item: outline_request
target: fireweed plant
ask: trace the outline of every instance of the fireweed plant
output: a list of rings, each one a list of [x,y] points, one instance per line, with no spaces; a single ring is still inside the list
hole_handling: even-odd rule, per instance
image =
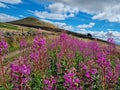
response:
[[[7,51],[8,47],[7,41],[6,43],[4,39],[1,39],[0,42],[0,82],[1,86],[0,84],[1,88],[3,86],[5,88],[2,88],[7,90],[8,88],[6,82],[5,68],[3,64],[3,61],[4,53]]]
[[[35,36],[33,42],[33,43],[30,49],[27,49],[27,43],[24,38],[20,41],[20,45],[21,53],[22,53],[23,48],[25,50],[24,54],[17,58],[12,62],[10,66],[10,70],[8,70],[10,80],[5,80],[4,74],[2,70],[1,78],[2,77],[1,81],[0,86],[6,88],[1,90],[11,90],[7,86],[6,82],[10,84],[12,88],[12,90],[120,90],[120,57],[120,53],[117,49],[113,38],[108,38],[108,44],[104,45],[105,44],[99,44],[97,40],[93,41],[86,41],[70,36],[65,33],[61,33],[59,37],[57,37],[50,42],[46,40],[46,38],[41,35]],[[8,46],[5,41],[0,41],[0,50],[1,58],[4,53],[3,52],[4,48],[6,50]],[[0,70],[4,69],[2,65]]]

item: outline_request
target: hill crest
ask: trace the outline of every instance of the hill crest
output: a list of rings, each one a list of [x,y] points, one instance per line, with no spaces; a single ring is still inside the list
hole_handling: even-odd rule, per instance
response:
[[[34,17],[27,17],[19,20],[8,22],[9,23],[18,25],[31,26],[45,27],[48,27],[55,28],[57,27],[53,24],[46,22],[40,20]]]

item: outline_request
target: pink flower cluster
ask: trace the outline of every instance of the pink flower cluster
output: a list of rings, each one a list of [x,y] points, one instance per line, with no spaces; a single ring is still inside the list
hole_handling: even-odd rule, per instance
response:
[[[27,43],[25,39],[22,39],[20,42],[20,47],[22,48],[27,46]]]
[[[97,61],[99,66],[103,68],[106,68],[111,66],[111,65],[110,61],[105,58],[107,57],[101,56],[103,57],[99,57]]]
[[[44,82],[45,87],[43,88],[46,90],[57,90],[55,86],[55,85],[57,82],[55,78],[56,77],[51,76],[50,79],[45,79]]]
[[[36,72],[45,72],[46,68],[49,68],[49,63],[51,62],[48,62],[48,55],[47,57],[48,54],[47,53],[46,40],[40,36],[36,36],[34,39],[31,52],[30,53],[30,58],[33,63],[34,69]]]
[[[37,62],[39,60],[40,54],[38,51],[33,51],[32,53],[31,51],[30,58],[35,62]]]
[[[90,69],[89,71],[88,69],[85,75],[87,78],[91,78],[91,75],[95,75],[97,73],[97,69]]]
[[[24,86],[22,86],[27,84],[27,82],[31,79],[28,77],[30,74],[30,67],[24,64],[22,65],[11,64],[10,69],[11,67],[11,82],[14,86],[14,88],[15,90],[18,89],[25,87]]]
[[[6,50],[8,49],[8,43],[2,40],[1,42],[0,40],[0,53],[1,53]]]
[[[70,72],[65,72],[64,77],[64,84],[63,84],[66,89],[69,90],[82,90],[82,87],[80,87],[80,80],[81,79],[77,78],[76,73],[69,71]]]
[[[37,49],[41,48],[46,45],[46,42],[44,38],[41,38],[37,36],[34,38],[33,44],[33,48],[37,48]]]

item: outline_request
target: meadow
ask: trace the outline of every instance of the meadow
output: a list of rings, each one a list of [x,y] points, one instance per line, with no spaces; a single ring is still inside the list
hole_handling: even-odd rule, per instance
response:
[[[120,90],[120,53],[118,49],[117,49],[113,38],[108,38],[108,44],[104,45],[100,44],[97,40],[87,41],[82,40],[69,35],[65,33],[62,33],[58,36],[53,38],[45,37],[41,34],[34,36],[34,38],[30,38],[22,37],[18,40],[17,39],[17,44],[14,43],[13,42],[11,46],[9,40],[3,38],[1,39],[0,40],[0,90]],[[6,52],[9,48],[12,51],[9,47],[11,47],[15,45],[17,46],[17,51],[19,48],[20,55],[9,60],[5,61]],[[5,64],[8,63],[7,65]]]

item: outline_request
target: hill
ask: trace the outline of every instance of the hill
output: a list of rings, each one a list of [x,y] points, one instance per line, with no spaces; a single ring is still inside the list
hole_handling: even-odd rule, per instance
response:
[[[19,25],[25,26],[38,27],[45,27],[56,28],[56,26],[50,23],[39,20],[36,18],[32,17],[28,17],[26,18],[14,21],[8,22],[9,23]]]
[[[44,31],[42,32],[46,31],[55,32],[63,32],[63,31],[74,36],[82,38],[86,38],[92,40],[97,40],[101,42],[107,43],[107,41],[92,37],[92,36],[87,35],[83,34],[70,31],[62,29],[61,29],[57,27],[53,24],[47,22],[41,21],[36,18],[32,17],[28,17],[23,19],[10,22],[8,22],[8,23],[17,25],[29,27],[39,29],[37,28],[42,28],[40,29]]]

